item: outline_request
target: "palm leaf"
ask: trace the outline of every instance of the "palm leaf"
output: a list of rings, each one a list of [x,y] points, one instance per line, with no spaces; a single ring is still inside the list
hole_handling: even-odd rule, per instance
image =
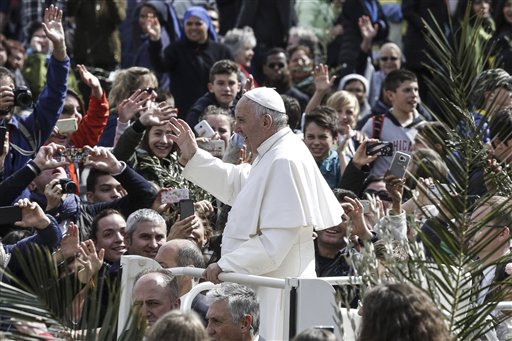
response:
[[[119,301],[121,296],[119,290],[115,290],[109,281],[97,277],[92,280],[83,308],[80,322],[73,323],[71,310],[73,298],[82,285],[70,274],[61,275],[48,250],[35,245],[30,245],[23,253],[18,250],[14,249],[14,257],[19,263],[21,271],[21,278],[5,271],[4,276],[8,277],[12,284],[0,282],[0,320],[4,330],[9,330],[3,336],[24,340],[45,340],[33,335],[28,335],[11,327],[15,324],[40,323],[45,325],[53,336],[65,340],[114,340],[116,337]],[[141,322],[141,316],[131,313],[129,318],[134,321],[117,340],[141,340],[144,333]],[[106,302],[106,307],[101,320],[102,312],[102,302]]]

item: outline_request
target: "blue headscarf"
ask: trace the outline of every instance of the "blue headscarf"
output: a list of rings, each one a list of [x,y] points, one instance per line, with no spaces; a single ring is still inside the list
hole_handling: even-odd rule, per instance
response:
[[[205,23],[208,29],[208,36],[210,40],[217,42],[218,38],[210,19],[207,11],[202,7],[197,6],[193,6],[188,8],[184,15],[183,20],[184,27],[186,22],[191,16],[195,16]],[[185,39],[185,33],[183,32],[181,39]]]

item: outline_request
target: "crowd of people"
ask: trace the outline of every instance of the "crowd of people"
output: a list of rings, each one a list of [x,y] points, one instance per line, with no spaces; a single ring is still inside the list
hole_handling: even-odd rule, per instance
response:
[[[102,279],[120,291],[122,255],[135,255],[154,259],[164,267],[139,273],[133,287],[133,306],[144,315],[147,340],[280,340],[283,334],[283,291],[272,288],[251,289],[237,284],[221,283],[222,273],[231,272],[279,278],[349,276],[358,274],[357,256],[373,245],[377,257],[386,242],[396,250],[422,239],[426,258],[432,258],[444,247],[439,225],[449,232],[454,212],[442,198],[444,194],[470,205],[471,242],[483,277],[475,277],[480,289],[475,305],[508,298],[505,284],[509,277],[512,179],[509,175],[512,159],[512,0],[405,1],[349,0],[244,1],[70,0],[50,1],[3,1],[0,5],[0,139],[0,204],[18,213],[0,217],[0,265],[14,277],[25,278],[22,262],[34,243],[49,249],[63,274],[81,283],[73,302],[71,325],[81,320],[93,277]],[[360,340],[395,340],[399,334],[409,340],[450,340],[440,312],[423,292],[410,285],[386,283],[361,296],[359,290],[349,292],[346,305],[354,308],[363,301]],[[436,66],[442,67],[432,47],[433,36],[448,43],[471,39],[474,56],[487,56],[466,89],[456,124],[446,111],[448,99],[437,99],[430,83]],[[195,297],[191,313],[179,313],[180,302],[199,280],[188,276],[174,276],[165,268],[188,267],[204,268],[203,279],[218,284],[215,289]],[[314,327],[297,335],[296,340],[332,340],[332,332]],[[506,320],[491,330],[500,341],[512,336],[512,326]],[[472,141],[473,154],[460,148],[461,140]],[[462,165],[468,165],[466,183],[461,180]],[[194,204],[190,216],[184,208],[189,198]],[[107,312],[108,300],[103,299],[100,314]],[[470,160],[470,155],[482,155],[480,162]]]

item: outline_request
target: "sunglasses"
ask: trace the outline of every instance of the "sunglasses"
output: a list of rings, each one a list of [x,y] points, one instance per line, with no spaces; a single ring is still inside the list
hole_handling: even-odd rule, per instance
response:
[[[367,190],[363,192],[365,193],[364,194],[374,195],[379,197],[381,200],[386,201],[392,201],[392,199],[387,191],[383,190],[375,191],[377,190]]]
[[[267,66],[270,68],[276,68],[274,67],[278,66],[278,68],[284,68],[285,64],[283,63],[269,63]]]
[[[380,59],[381,61],[386,62],[390,60],[393,61],[397,61],[398,59],[398,57],[380,57]]]

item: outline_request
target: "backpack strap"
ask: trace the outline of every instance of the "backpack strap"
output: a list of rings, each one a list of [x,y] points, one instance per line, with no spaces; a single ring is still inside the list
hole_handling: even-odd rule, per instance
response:
[[[11,146],[18,152],[22,155],[26,156],[30,156],[34,157],[38,150],[40,146],[40,142],[39,140],[36,144],[36,139],[33,134],[31,134],[27,128],[22,122],[18,122],[18,128],[19,130],[27,140],[31,148],[31,150],[25,150],[22,148],[18,146],[11,142]],[[39,127],[37,120],[35,122],[35,133],[37,134]]]
[[[385,114],[381,114],[372,117],[373,127],[372,134],[372,138],[380,140],[381,139],[381,135],[383,123],[385,118]]]

